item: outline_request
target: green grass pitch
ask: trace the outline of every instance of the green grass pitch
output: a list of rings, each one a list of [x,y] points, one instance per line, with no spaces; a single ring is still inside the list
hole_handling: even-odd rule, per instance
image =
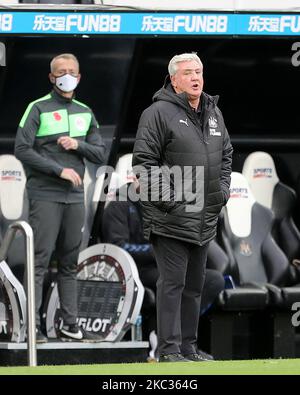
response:
[[[300,359],[271,359],[267,360],[218,361],[206,362],[184,363],[140,363],[108,364],[86,365],[67,365],[27,367],[0,367],[0,375],[228,375],[300,375]]]

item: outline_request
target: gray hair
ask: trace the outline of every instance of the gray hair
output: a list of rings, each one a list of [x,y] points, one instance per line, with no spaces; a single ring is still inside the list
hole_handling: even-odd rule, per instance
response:
[[[193,60],[197,62],[202,68],[203,70],[203,65],[200,59],[197,54],[198,53],[182,53],[184,54],[176,55],[170,60],[168,67],[168,71],[170,75],[171,76],[175,75],[178,69],[178,68],[177,64],[180,62],[187,61],[191,61]]]
[[[56,61],[56,60],[61,59],[70,59],[76,62],[79,70],[79,62],[75,55],[74,55],[70,53],[64,53],[54,57],[51,61],[50,64],[50,69],[52,73],[54,69],[54,65]]]

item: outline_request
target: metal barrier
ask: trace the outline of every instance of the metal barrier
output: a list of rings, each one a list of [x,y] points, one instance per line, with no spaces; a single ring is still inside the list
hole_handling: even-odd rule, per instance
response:
[[[20,230],[24,235],[26,239],[26,275],[27,297],[27,342],[28,364],[30,366],[37,366],[36,339],[36,331],[35,308],[35,298],[34,275],[34,250],[33,233],[32,229],[28,223],[24,221],[17,221],[9,226],[0,249],[0,261],[6,260],[8,251],[17,231]]]

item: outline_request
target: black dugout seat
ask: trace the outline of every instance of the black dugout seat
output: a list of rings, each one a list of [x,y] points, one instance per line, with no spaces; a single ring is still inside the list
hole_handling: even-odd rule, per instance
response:
[[[273,215],[271,211],[258,204],[255,200],[244,177],[239,173],[233,172],[231,177],[230,198],[220,218],[220,229],[221,241],[229,258],[229,266],[228,273],[232,276],[234,283],[234,288],[225,290],[220,297],[220,305],[226,310],[235,310],[264,309],[269,303],[270,296],[266,284],[270,283],[278,285],[282,284],[288,268],[288,260],[274,241],[271,235],[271,231],[273,220]],[[272,286],[273,292],[273,301],[280,302],[280,289]],[[279,264],[273,267],[273,261],[275,258]]]
[[[291,188],[279,180],[273,158],[268,153],[258,151],[250,154],[246,159],[243,166],[243,174],[246,178],[253,194],[258,202],[272,210],[275,216],[275,219],[272,231],[273,237],[289,259],[290,263],[296,265],[300,258],[300,233],[292,217],[294,211],[296,206],[297,198],[295,191]],[[300,272],[294,266],[290,266],[291,278],[290,283],[300,281]]]
[[[0,158],[0,241],[2,241],[8,228],[8,226],[16,221],[23,220],[28,222],[28,202],[25,189],[26,180],[26,176],[21,162],[14,155],[1,155]],[[26,256],[25,241],[24,237],[20,231],[17,231],[16,236],[12,243],[8,252],[7,262],[13,273],[17,277],[19,281],[23,282],[23,274],[25,266]]]
[[[207,268],[216,270],[220,272],[221,272],[225,277],[229,267],[229,259],[225,252],[224,251],[217,242],[214,238],[210,243],[209,245],[207,261]]]
[[[271,232],[272,232],[274,221],[274,215],[272,211],[266,207],[256,202],[246,179],[241,173],[232,173],[231,190],[230,198],[226,206],[221,223],[222,228],[221,232],[225,249],[230,258],[230,262],[233,278],[241,284],[248,282],[254,283],[266,287],[269,291],[270,300],[269,304],[273,306],[290,308],[295,301],[300,300],[300,286],[289,287],[290,276],[289,273],[289,260],[274,239]]]
[[[97,202],[94,201],[96,186],[99,182],[99,177],[100,179],[104,167],[100,166],[100,167],[86,160],[84,165],[86,166],[83,180],[84,188],[85,215],[84,226],[82,232],[82,239],[80,249],[81,251],[88,247],[89,245],[91,234],[94,218],[97,208],[98,202],[100,198],[100,193]]]
[[[294,302],[300,300],[300,286],[289,287],[290,276],[288,259],[276,242],[272,235],[274,220],[274,213],[269,209],[256,201],[243,174],[232,172],[230,198],[225,208],[221,221],[221,235],[225,250],[229,257],[232,277],[241,286],[251,283],[268,290],[269,300],[269,311],[273,313],[273,349],[277,349],[279,356],[283,356],[286,351],[290,356],[295,352],[291,344],[290,350],[282,350],[285,345],[285,339],[291,340],[294,330],[290,321],[290,309]],[[243,296],[241,296],[241,304],[243,304]]]

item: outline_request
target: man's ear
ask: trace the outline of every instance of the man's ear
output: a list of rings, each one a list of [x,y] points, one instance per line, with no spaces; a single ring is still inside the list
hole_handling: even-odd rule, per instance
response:
[[[171,83],[174,88],[176,87],[176,85],[175,76],[173,75],[174,76],[170,76]]]
[[[78,77],[77,81],[78,79],[78,84],[80,82],[81,78],[81,74],[79,72]]]
[[[55,77],[51,74],[53,73],[49,73],[48,77],[49,77],[50,82],[53,84],[55,84]]]

